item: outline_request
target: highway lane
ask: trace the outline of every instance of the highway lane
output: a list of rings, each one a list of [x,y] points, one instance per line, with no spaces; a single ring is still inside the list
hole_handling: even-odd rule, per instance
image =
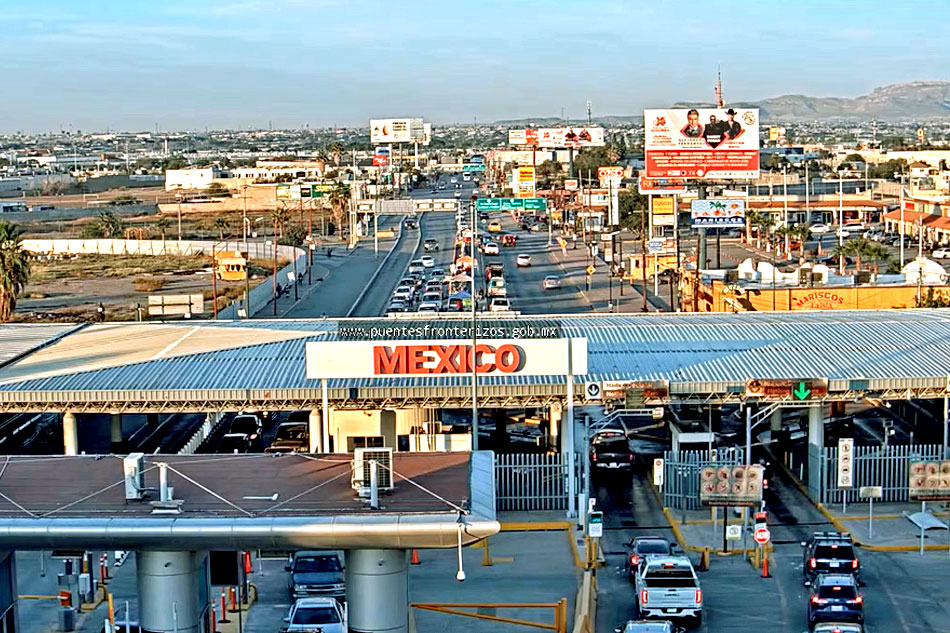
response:
[[[488,256],[486,261],[503,260],[511,309],[526,314],[561,314],[590,312],[589,305],[581,293],[584,288],[584,275],[570,275],[552,258],[552,248],[547,247],[548,233],[530,233],[521,230],[508,214],[493,213],[490,220],[501,219],[504,231],[517,236],[517,244],[513,247],[501,247],[499,256]],[[549,275],[556,275],[561,278],[562,286],[560,290],[542,290],[542,280]],[[530,267],[518,268],[516,262],[517,254],[529,254],[533,260]],[[480,223],[481,232],[488,223]]]

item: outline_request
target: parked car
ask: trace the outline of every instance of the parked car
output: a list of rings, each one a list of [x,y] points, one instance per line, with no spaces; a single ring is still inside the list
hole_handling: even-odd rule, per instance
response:
[[[344,571],[339,555],[331,551],[303,550],[294,553],[285,568],[290,574],[288,581],[288,589],[292,599],[304,598],[314,596],[325,596],[342,599],[345,595],[345,584]]]
[[[863,597],[859,594],[857,581],[851,574],[823,574],[817,578],[811,589],[808,605],[808,621],[810,625],[820,621],[851,621],[860,623],[864,622],[863,605]]]
[[[491,312],[506,312],[510,310],[510,304],[507,298],[501,297],[497,297],[492,300],[489,310]]]
[[[251,442],[247,435],[242,433],[229,433],[222,436],[217,448],[217,452],[222,454],[241,453],[246,453],[250,452],[251,446]]]
[[[552,275],[548,275],[550,276],[546,276],[542,282],[542,289],[544,290],[561,289],[561,281],[559,277]]]
[[[634,583],[637,570],[641,561],[645,560],[647,555],[672,555],[674,552],[674,544],[664,538],[656,536],[642,536],[634,539],[626,544],[628,550],[625,565],[627,572],[628,579]]]
[[[317,597],[313,598],[303,598],[296,601],[290,609],[288,616],[284,618],[285,625],[281,630],[287,633],[305,632],[334,633],[345,633],[347,628],[345,608],[340,603],[332,598]]]
[[[931,253],[931,257],[935,259],[950,259],[950,249],[946,248],[938,248]]]
[[[822,235],[831,232],[832,228],[826,224],[814,224],[809,227],[810,233],[817,235]]]
[[[815,532],[810,539],[801,543],[803,550],[803,579],[805,586],[810,586],[821,574],[840,574],[845,573],[853,575],[859,580],[860,567],[851,536],[837,532]]]
[[[648,555],[645,561],[638,568],[635,578],[637,611],[642,618],[691,618],[697,627],[701,624],[703,600],[702,591],[696,575],[688,556],[666,556]]]
[[[531,256],[527,254],[519,254],[516,259],[516,265],[519,267],[527,267],[531,266]]]

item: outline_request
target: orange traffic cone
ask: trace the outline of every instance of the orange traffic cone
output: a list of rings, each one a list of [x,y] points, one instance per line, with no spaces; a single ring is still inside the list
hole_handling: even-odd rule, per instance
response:
[[[769,572],[768,557],[768,553],[763,547],[763,557],[762,578],[766,578],[770,577]]]
[[[251,556],[249,551],[244,551],[244,568],[245,574],[251,574],[253,569],[252,565]]]
[[[417,549],[412,549],[411,556],[411,564],[414,565],[419,565],[420,563],[419,553]]]

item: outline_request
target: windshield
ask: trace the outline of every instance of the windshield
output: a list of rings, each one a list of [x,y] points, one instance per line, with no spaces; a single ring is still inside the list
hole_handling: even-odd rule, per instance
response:
[[[293,624],[321,624],[340,623],[339,615],[335,609],[331,607],[301,607],[296,612],[293,619]]]
[[[252,418],[243,417],[245,418],[235,418],[231,425],[231,432],[247,434],[249,435],[257,433],[258,429],[256,420]]]
[[[841,586],[836,585],[820,586],[818,592],[818,597],[824,599],[829,599],[852,600],[856,597],[856,590],[854,586],[845,585]]]
[[[299,440],[306,439],[308,434],[308,427],[304,424],[296,424],[298,425],[279,426],[277,432],[276,439],[286,439]]]
[[[854,558],[854,554],[852,546],[848,545],[820,545],[815,547],[815,558],[820,559],[850,560]]]
[[[295,559],[294,572],[312,573],[317,572],[334,572],[342,570],[336,556],[321,556],[319,557],[303,557]]]
[[[667,542],[658,540],[644,540],[637,542],[636,547],[637,551],[642,554],[666,554],[670,553],[670,547]]]

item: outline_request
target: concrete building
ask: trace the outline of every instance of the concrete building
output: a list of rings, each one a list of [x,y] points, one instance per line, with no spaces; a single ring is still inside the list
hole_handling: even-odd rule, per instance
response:
[[[200,190],[207,189],[214,181],[232,177],[230,173],[222,170],[216,166],[202,168],[174,169],[165,171],[165,191],[188,190]]]

